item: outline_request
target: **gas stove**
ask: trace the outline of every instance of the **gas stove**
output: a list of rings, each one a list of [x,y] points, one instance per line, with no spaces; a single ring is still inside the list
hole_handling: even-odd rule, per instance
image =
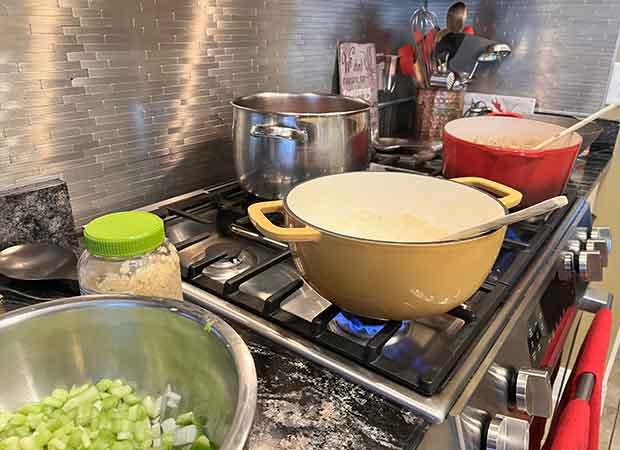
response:
[[[350,315],[319,295],[303,281],[295,267],[287,245],[265,237],[255,230],[247,216],[247,206],[260,200],[243,191],[236,181],[171,199],[146,208],[164,219],[168,239],[178,248],[181,260],[184,292],[187,299],[244,326],[361,385],[413,411],[432,425],[420,448],[477,448],[462,444],[464,433],[480,445],[496,416],[523,422],[523,413],[516,414],[515,380],[539,365],[567,309],[583,296],[589,280],[599,277],[602,258],[591,247],[602,248],[604,230],[592,228],[592,218],[585,200],[569,190],[569,206],[540,219],[510,226],[494,268],[478,291],[463,304],[445,314],[413,321],[378,321]],[[371,166],[371,170],[411,171],[438,177],[438,164],[386,158]],[[504,400],[488,402],[488,383],[488,369],[503,357],[503,385],[506,392]],[[549,385],[555,380],[557,361],[546,380]],[[499,341],[506,332],[518,329],[515,336]],[[464,425],[469,421],[477,424],[475,434]],[[542,399],[551,396],[550,387],[548,393],[536,391]],[[510,343],[502,352],[498,350],[506,339]],[[470,411],[482,411],[478,417]],[[435,446],[440,440],[445,447]]]
[[[446,314],[410,322],[382,322],[349,315],[319,295],[304,282],[295,268],[287,246],[263,237],[253,228],[246,214],[247,206],[257,200],[245,193],[235,184],[228,184],[158,209],[154,212],[164,218],[168,237],[180,251],[184,280],[189,284],[210,293],[336,353],[422,395],[431,396],[439,392],[449,378],[452,371],[506,298],[510,288],[561,219],[562,214],[554,215],[545,221],[522,224],[511,228],[493,270],[478,292],[465,303]]]

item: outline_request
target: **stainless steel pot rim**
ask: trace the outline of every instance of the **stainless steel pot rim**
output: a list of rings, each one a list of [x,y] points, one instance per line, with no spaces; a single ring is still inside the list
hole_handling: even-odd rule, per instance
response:
[[[291,210],[287,201],[289,194],[297,187],[317,179],[307,180],[297,185],[287,193],[283,200],[283,205],[286,212],[297,221],[306,225],[325,234],[348,240],[382,245],[399,246],[427,246],[448,245],[463,242],[473,241],[494,233],[498,232],[507,227],[502,227],[495,230],[491,230],[466,238],[452,240],[430,241],[415,242],[405,241],[396,241],[378,240],[351,236],[343,234],[314,225],[301,218]],[[487,196],[492,199],[500,205],[504,211],[505,215],[508,214],[508,209],[494,196],[484,190],[448,179],[438,179],[446,182],[458,184],[460,186],[475,190],[482,194]],[[362,174],[371,174],[376,172],[349,172],[338,174],[329,175],[319,178],[346,176]],[[425,175],[409,174],[405,175],[420,177],[426,176]]]
[[[371,105],[366,101],[360,98],[343,96],[330,94],[310,93],[288,93],[262,92],[261,93],[238,97],[229,103],[235,108],[263,114],[270,114],[303,117],[330,117],[351,115],[369,111]],[[329,112],[297,112],[275,111],[269,111],[245,106],[239,103],[254,97],[259,97],[262,96],[295,97],[321,97],[337,99],[344,99],[364,105],[357,109],[345,111]]]
[[[164,309],[193,321],[203,328],[209,323],[211,328],[209,332],[219,333],[234,351],[230,353],[235,365],[240,380],[236,411],[229,431],[225,440],[219,448],[223,450],[242,450],[249,436],[254,420],[257,401],[257,378],[254,362],[250,352],[245,343],[232,327],[219,317],[204,309],[190,303],[173,300],[138,297],[126,295],[106,294],[104,295],[89,295],[60,299],[22,308],[8,313],[0,317],[0,329],[31,319],[54,313],[83,308],[90,308],[104,304],[127,307],[142,307]]]

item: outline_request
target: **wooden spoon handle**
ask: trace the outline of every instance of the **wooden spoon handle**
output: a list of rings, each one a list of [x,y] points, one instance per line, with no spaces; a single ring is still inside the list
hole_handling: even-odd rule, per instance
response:
[[[560,133],[544,141],[533,148],[533,150],[540,150],[546,147],[550,144],[559,139],[579,129],[602,116],[620,106],[616,104],[611,104],[595,113],[580,121],[568,128],[567,128]]]
[[[557,196],[527,208],[481,224],[450,234],[443,238],[445,240],[453,240],[462,239],[473,236],[508,225],[534,217],[545,214],[562,207],[568,204],[568,199],[564,196]]]

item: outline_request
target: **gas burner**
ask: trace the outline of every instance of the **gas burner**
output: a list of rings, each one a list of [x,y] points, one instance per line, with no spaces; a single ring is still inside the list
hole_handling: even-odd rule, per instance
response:
[[[336,334],[346,337],[358,343],[363,345],[370,341],[375,335],[381,331],[388,322],[380,320],[365,318],[344,312],[337,314],[334,318],[328,325],[329,330]],[[410,322],[403,322],[402,325],[394,336],[389,340],[391,341],[405,334],[409,327]]]
[[[208,247],[206,253],[206,258],[215,258],[221,255],[219,259],[203,269],[203,274],[215,280],[221,281],[225,281],[235,276],[256,265],[258,260],[257,256],[249,248],[242,248],[240,244],[236,242],[230,242],[228,243],[217,243]]]

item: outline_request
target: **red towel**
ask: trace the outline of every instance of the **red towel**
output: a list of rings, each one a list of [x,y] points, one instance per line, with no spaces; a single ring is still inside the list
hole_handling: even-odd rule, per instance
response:
[[[569,402],[567,407],[562,413],[558,422],[557,431],[550,450],[584,450],[588,449],[589,441],[588,437],[589,433],[590,417],[590,403],[586,400],[578,399],[574,399]]]
[[[582,447],[583,450],[599,450],[599,436],[602,384],[611,331],[612,311],[606,308],[598,311],[591,325],[588,333],[580,351],[576,364],[572,372],[559,406],[559,411],[565,412],[570,402],[574,399],[578,381],[582,373],[589,372],[595,374],[595,382],[591,398],[589,402],[589,420],[581,417],[583,421],[588,420],[588,447]],[[563,439],[563,435],[566,430],[565,422],[560,419],[565,415],[556,413],[552,422],[549,435],[543,448],[547,450],[556,449],[554,440]],[[572,435],[574,430],[568,429]]]

